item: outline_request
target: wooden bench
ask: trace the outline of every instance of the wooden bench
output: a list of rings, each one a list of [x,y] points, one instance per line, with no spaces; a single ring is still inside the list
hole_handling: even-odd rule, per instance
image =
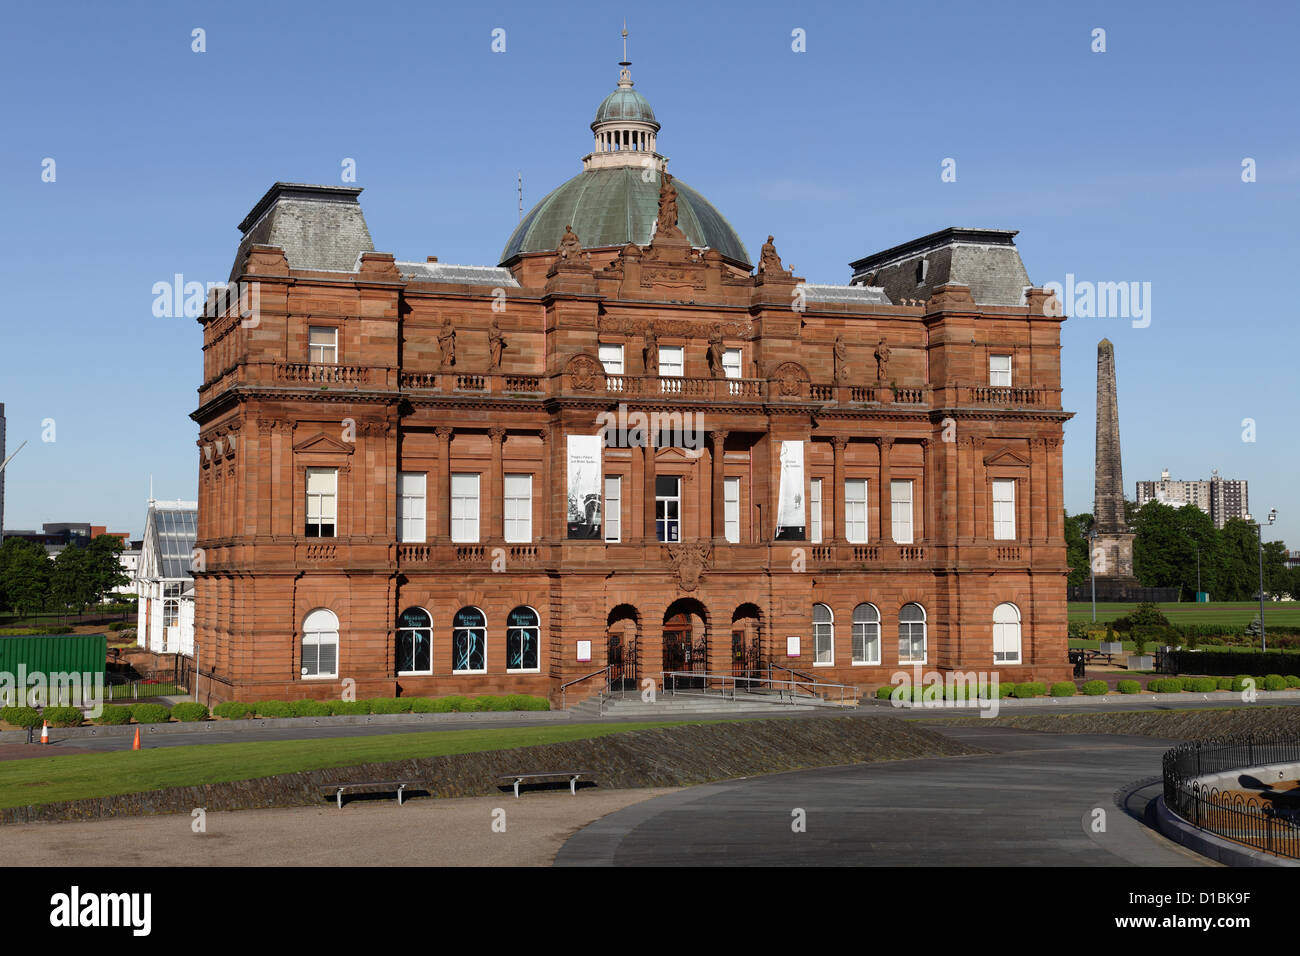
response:
[[[568,778],[572,795],[576,795],[576,783],[581,776],[591,774],[586,771],[573,772],[568,771],[564,772],[533,772],[503,775],[499,779],[513,781],[514,795],[517,800],[521,782],[525,781],[534,782],[539,782],[543,780],[557,780]]]
[[[344,793],[396,793],[399,806],[403,804],[404,793],[406,789],[427,791],[426,785],[419,781],[380,781],[353,783],[344,783],[323,785],[319,788],[323,797],[334,796],[338,807],[342,809]]]

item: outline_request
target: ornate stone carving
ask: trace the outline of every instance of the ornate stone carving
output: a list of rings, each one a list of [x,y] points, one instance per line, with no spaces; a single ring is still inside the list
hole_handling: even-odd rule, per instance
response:
[[[603,367],[596,359],[584,353],[576,356],[568,363],[567,371],[573,388],[579,391],[594,391],[600,383],[603,377]]]
[[[783,267],[780,256],[778,255],[773,242],[774,236],[770,234],[761,248],[758,270],[761,273],[786,274],[786,270]]]
[[[877,380],[882,383],[887,380],[887,372],[891,351],[885,339],[882,336],[874,352],[878,367],[877,372]]]
[[[494,369],[500,369],[503,355],[506,345],[506,340],[499,328],[498,320],[494,317],[491,322],[489,330],[489,368]]]
[[[599,331],[632,336],[645,333],[653,325],[656,331],[678,338],[708,339],[716,327],[726,338],[749,340],[753,338],[753,323],[749,320],[711,323],[661,319],[649,320],[602,316],[598,321]]]
[[[643,356],[645,375],[654,377],[658,375],[658,342],[654,323],[650,322],[645,328],[643,336]]]
[[[494,426],[488,430],[491,441],[496,445],[504,441],[508,430],[502,426]]]
[[[709,335],[708,359],[711,376],[716,379],[725,378],[725,372],[723,366],[723,337],[720,324],[714,324]]]
[[[698,542],[667,546],[680,591],[692,592],[697,589],[703,573],[707,569],[712,548],[711,544]]]
[[[455,366],[455,342],[456,332],[452,325],[451,316],[446,316],[438,336],[441,368],[446,369]]]
[[[658,205],[658,214],[654,239],[684,239],[685,235],[677,226],[678,214],[677,190],[672,183],[672,175],[664,172],[661,177]]]
[[[582,256],[582,247],[579,237],[573,231],[571,225],[566,225],[565,232],[562,236],[557,250],[561,259],[570,259],[577,260]]]
[[[831,442],[835,451],[838,453],[842,453],[851,439],[845,436],[836,435],[831,437]]]
[[[838,335],[835,340],[833,349],[834,367],[834,383],[838,385],[847,383],[849,379],[849,370],[847,362],[847,347],[843,335]]]
[[[794,362],[785,362],[776,367],[772,377],[779,382],[780,395],[785,396],[796,396],[800,394],[802,383],[809,380],[808,374],[802,366]]]
[[[454,428],[450,426],[438,426],[433,430],[439,439],[446,441],[454,434]]]

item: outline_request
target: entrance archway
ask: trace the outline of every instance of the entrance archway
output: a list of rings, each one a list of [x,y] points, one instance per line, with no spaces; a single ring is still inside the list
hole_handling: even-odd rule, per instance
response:
[[[638,645],[639,617],[636,608],[627,604],[621,604],[610,610],[607,620],[607,663],[610,667],[609,684],[611,691],[619,692],[637,689],[638,673]]]
[[[732,615],[731,632],[731,654],[732,676],[756,678],[765,676],[766,661],[764,653],[760,610],[754,603],[746,603],[737,607]]]
[[[705,684],[705,676],[708,672],[708,626],[707,615],[702,605],[694,599],[680,599],[669,606],[664,615],[661,668],[665,673],[674,672],[676,676],[664,680],[671,681],[679,688],[702,688]]]

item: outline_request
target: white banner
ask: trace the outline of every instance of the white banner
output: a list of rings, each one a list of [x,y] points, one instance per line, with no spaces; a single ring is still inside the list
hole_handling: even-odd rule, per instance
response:
[[[590,539],[599,540],[601,536],[601,472],[603,436],[570,435],[567,439],[567,538],[572,539]]]
[[[781,445],[780,460],[779,499],[775,536],[775,540],[805,540],[804,479],[803,441],[782,441]]]

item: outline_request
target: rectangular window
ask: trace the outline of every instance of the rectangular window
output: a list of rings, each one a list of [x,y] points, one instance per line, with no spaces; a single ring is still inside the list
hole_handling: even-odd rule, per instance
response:
[[[731,543],[740,543],[740,477],[725,477],[724,482],[724,534],[727,541]]]
[[[811,543],[822,543],[822,485],[823,479],[816,478],[810,480],[810,492],[809,497],[810,515]]]
[[[508,542],[531,542],[531,516],[532,512],[531,491],[532,474],[506,474],[504,478],[504,539]]]
[[[338,359],[338,329],[333,327],[309,327],[309,362],[317,364],[336,364]]]
[[[1016,539],[1015,518],[1015,479],[995,479],[992,484],[993,492],[993,537],[998,540],[1012,540]]]
[[[729,379],[738,379],[742,377],[742,350],[738,348],[724,349],[722,365],[725,377]],[[734,395],[741,394],[743,387],[740,383],[736,382],[729,385],[729,392]]]
[[[624,375],[624,345],[607,345],[603,344],[599,346],[599,359],[603,366],[605,373],[611,375]]]
[[[474,543],[479,541],[479,474],[451,474],[451,537],[453,542],[462,543]]]
[[[621,539],[621,476],[606,476],[604,487],[604,504],[605,542],[618,543]]]
[[[667,542],[676,542],[680,540],[680,478],[676,476],[656,476],[655,482],[656,500],[656,522],[657,540]]]
[[[684,346],[659,346],[659,376],[664,377],[680,377],[684,375]]]
[[[1012,386],[1012,355],[991,355],[989,359],[990,367],[990,386],[1008,387]]]
[[[306,537],[334,537],[336,532],[337,470],[329,468],[307,468],[306,473]]]
[[[913,542],[913,510],[912,481],[908,480],[891,481],[891,524],[893,539],[896,543],[909,544]]]
[[[398,541],[420,543],[426,541],[426,473],[398,473]]]
[[[867,479],[850,479],[845,482],[844,496],[845,504],[845,532],[847,540],[851,543],[866,543],[868,540]]]

